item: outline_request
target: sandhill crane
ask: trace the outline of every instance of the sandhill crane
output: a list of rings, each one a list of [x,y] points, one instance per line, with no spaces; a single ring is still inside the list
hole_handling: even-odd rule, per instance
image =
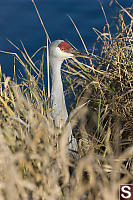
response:
[[[81,55],[81,52],[80,52],[75,49],[69,44],[66,42],[62,40],[57,40],[53,42],[52,42],[49,47],[49,57],[51,72],[52,85],[51,98],[52,114],[52,118],[55,120],[57,128],[58,127],[63,127],[68,117],[68,115],[65,100],[63,89],[63,85],[61,77],[61,67],[64,60],[70,58],[75,57]],[[72,133],[72,129],[70,123],[68,123],[67,128],[66,126],[68,133],[68,147],[71,152],[73,151],[77,151],[78,149],[78,147],[77,142]]]

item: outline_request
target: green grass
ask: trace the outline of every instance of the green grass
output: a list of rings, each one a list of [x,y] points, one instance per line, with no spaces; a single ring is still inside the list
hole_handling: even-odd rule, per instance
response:
[[[132,121],[133,117],[133,44],[132,20],[127,26],[124,20],[125,13],[131,18],[130,14],[132,10],[127,9],[120,13],[119,31],[113,36],[109,31],[101,33],[95,29],[98,35],[97,44],[91,53],[86,57],[88,65],[75,59],[65,64],[68,68],[67,72],[67,84],[66,92],[73,91],[76,100],[69,117],[76,138],[78,142],[79,150],[78,154],[79,158],[77,161],[71,160],[66,153],[65,141],[66,137],[62,130],[52,127],[50,116],[51,109],[49,105],[49,98],[50,94],[45,89],[44,79],[47,75],[43,73],[45,54],[45,47],[41,48],[42,52],[42,60],[39,70],[35,65],[32,60],[38,51],[30,58],[22,42],[22,50],[10,42],[21,54],[23,58],[20,58],[17,53],[5,52],[13,55],[21,64],[24,68],[28,76],[28,80],[23,79],[21,84],[17,84],[15,70],[17,66],[14,65],[14,76],[13,80],[4,76],[0,69],[0,140],[0,198],[13,200],[22,199],[44,199],[48,200],[55,199],[64,200],[71,199],[75,200],[86,199],[105,200],[109,199],[114,200],[118,200],[118,194],[119,184],[133,183],[133,125]],[[102,43],[99,56],[95,50],[100,39]],[[71,165],[74,171],[73,176],[70,176],[69,169]]]

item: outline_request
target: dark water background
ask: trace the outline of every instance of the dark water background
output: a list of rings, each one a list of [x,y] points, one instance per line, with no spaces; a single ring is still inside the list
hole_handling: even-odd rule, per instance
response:
[[[76,47],[80,50],[84,52],[84,49],[80,39],[76,31],[67,15],[69,14],[72,18],[77,26],[88,48],[91,49],[93,44],[96,39],[96,35],[92,29],[94,27],[102,31],[103,27],[106,22],[101,8],[98,0],[35,0],[35,2],[51,39],[52,41],[56,39],[60,39],[69,40]],[[28,52],[30,56],[39,48],[44,45],[45,39],[45,34],[39,20],[34,7],[31,0],[0,0],[0,50],[10,51],[17,52],[8,42],[6,39],[9,39],[21,48],[20,40],[24,43],[25,47]],[[110,0],[102,0],[103,6],[107,15],[108,21],[113,28],[115,21],[115,16],[117,16],[119,11],[119,7],[114,3],[110,8],[109,4]],[[8,76],[13,76],[13,56],[7,55],[0,53],[0,63],[2,67],[2,71]],[[126,8],[132,6],[133,0],[119,0],[119,2],[122,6]],[[16,65],[16,73],[20,76],[19,71],[24,72],[20,65]],[[42,58],[39,56],[35,58],[38,60]]]

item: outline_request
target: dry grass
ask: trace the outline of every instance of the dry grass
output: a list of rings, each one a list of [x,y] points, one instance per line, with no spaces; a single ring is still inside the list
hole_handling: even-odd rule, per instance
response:
[[[19,85],[5,76],[2,83],[2,71],[0,75],[1,80],[0,89],[1,96],[0,97],[0,200],[35,199],[42,200],[68,200],[66,199],[81,200],[85,199],[94,200],[117,200],[119,183],[133,183],[133,125],[132,121],[133,115],[133,41],[132,22],[128,25],[125,24],[122,13],[120,16],[121,21],[119,32],[114,37],[109,33],[101,33],[97,31],[98,36],[97,41],[102,40],[101,52],[99,56],[95,55],[95,49],[87,59],[87,64],[77,61],[71,61],[74,67],[71,70],[75,76],[74,82],[69,74],[70,85],[73,91],[76,91],[77,108],[71,112],[70,118],[79,146],[79,160],[75,161],[71,160],[66,153],[67,149],[65,145],[66,137],[62,130],[55,129],[51,124],[49,101],[45,92],[43,68],[44,54],[43,55],[39,71],[23,46],[23,51],[17,48],[23,56],[24,60],[23,62],[16,53],[12,53],[15,57],[21,63],[28,75],[28,80],[25,80]],[[70,177],[70,168],[73,168],[73,172]],[[33,70],[36,76],[31,75]],[[72,87],[74,83],[76,88]]]

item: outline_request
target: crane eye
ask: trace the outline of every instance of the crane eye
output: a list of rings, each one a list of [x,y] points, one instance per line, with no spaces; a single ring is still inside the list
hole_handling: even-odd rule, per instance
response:
[[[61,50],[64,51],[65,50],[62,46]]]

